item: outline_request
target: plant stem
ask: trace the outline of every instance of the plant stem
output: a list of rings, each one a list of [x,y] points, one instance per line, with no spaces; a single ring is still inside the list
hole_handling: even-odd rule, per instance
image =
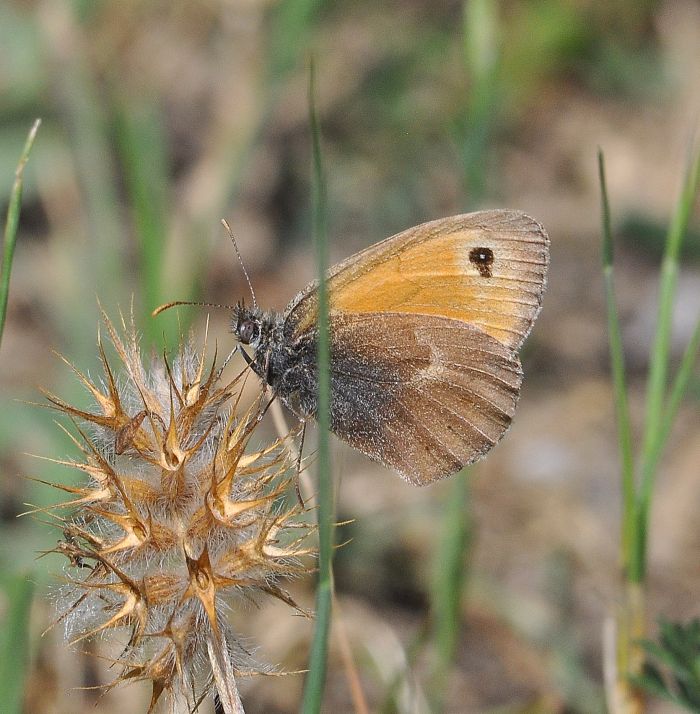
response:
[[[140,270],[143,306],[147,316],[163,301],[163,269],[167,230],[167,152],[162,129],[163,119],[156,104],[149,105],[145,103],[137,109],[121,101],[117,115],[116,132],[124,173],[125,185],[129,195],[140,253]],[[166,331],[173,335],[177,335],[179,315],[170,314],[157,323],[149,319],[144,322],[152,341],[156,341]]]
[[[603,218],[603,270],[608,318],[610,350],[620,453],[623,502],[621,556],[625,580],[622,601],[616,617],[616,645],[614,691],[608,692],[614,714],[641,714],[644,710],[644,696],[631,682],[643,673],[645,654],[641,643],[646,633],[645,588],[649,515],[658,465],[692,372],[700,345],[700,319],[697,323],[669,392],[667,393],[673,312],[679,268],[679,253],[700,183],[700,151],[694,155],[687,171],[681,194],[669,227],[660,275],[657,327],[650,357],[643,444],[635,478],[631,430],[623,350],[613,282],[613,245],[603,155],[599,150],[598,156]]]
[[[641,714],[644,710],[644,698],[641,692],[630,684],[630,675],[637,675],[642,672],[644,661],[644,651],[640,644],[646,633],[645,587],[643,583],[627,580],[620,609],[617,618],[617,666],[616,687],[612,698],[615,705],[612,714]]]

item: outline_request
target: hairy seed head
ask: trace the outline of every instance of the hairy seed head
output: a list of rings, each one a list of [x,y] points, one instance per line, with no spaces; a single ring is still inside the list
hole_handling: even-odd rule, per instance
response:
[[[80,410],[47,393],[53,406],[73,419],[82,460],[61,462],[83,472],[83,482],[65,489],[71,498],[55,508],[69,510],[58,518],[64,535],[55,550],[67,557],[67,580],[60,590],[58,622],[64,623],[67,639],[73,644],[91,636],[113,637],[122,647],[114,662],[119,673],[112,685],[139,679],[152,682],[151,712],[163,693],[193,709],[200,698],[214,687],[226,712],[242,711],[233,675],[264,670],[252,658],[227,619],[227,610],[240,598],[266,593],[300,610],[279,581],[308,572],[307,557],[314,553],[305,543],[311,529],[290,491],[290,457],[284,439],[253,449],[250,442],[264,412],[264,393],[248,408],[241,407],[243,374],[224,384],[214,364],[205,375],[205,358],[197,355],[190,341],[182,346],[171,365],[165,358],[154,358],[145,366],[133,323],[119,335],[107,317],[102,317],[121,364],[117,375],[98,340],[104,376],[98,382],[73,369],[96,402],[93,410]]]

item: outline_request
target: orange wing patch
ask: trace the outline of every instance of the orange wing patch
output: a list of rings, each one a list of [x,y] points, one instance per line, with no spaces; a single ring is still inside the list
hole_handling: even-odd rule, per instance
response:
[[[435,221],[412,228],[356,254],[333,269],[328,280],[331,312],[360,313],[404,313],[441,316],[458,320],[481,330],[511,349],[518,349],[529,332],[539,311],[546,280],[549,241],[543,226],[519,211],[495,210],[461,215]],[[312,283],[290,306],[287,316],[297,335],[313,327],[316,313],[316,283]]]

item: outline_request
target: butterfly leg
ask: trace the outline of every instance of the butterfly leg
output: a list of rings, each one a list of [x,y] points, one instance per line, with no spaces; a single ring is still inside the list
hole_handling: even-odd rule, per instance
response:
[[[300,487],[301,465],[306,429],[306,419],[301,419],[302,428],[300,442],[296,462],[296,475],[294,480],[297,499],[301,507],[305,510],[306,506],[302,496]]]

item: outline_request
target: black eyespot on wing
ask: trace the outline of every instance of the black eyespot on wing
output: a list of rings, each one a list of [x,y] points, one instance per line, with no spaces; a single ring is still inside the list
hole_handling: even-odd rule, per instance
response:
[[[469,254],[469,260],[477,269],[482,277],[492,277],[492,272],[491,267],[494,261],[494,255],[492,250],[487,247],[476,247],[471,250]]]

